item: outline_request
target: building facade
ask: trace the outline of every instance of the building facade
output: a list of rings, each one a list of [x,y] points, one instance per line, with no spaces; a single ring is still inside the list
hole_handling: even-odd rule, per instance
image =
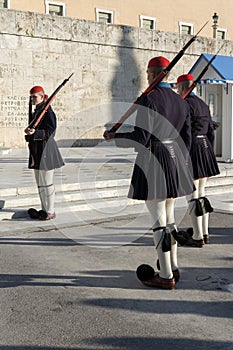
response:
[[[212,62],[200,81],[199,81],[197,90],[200,96],[209,106],[212,117],[217,126],[215,133],[215,153],[218,161],[233,162],[233,56],[226,56],[218,55]],[[207,63],[211,61],[214,55],[202,54],[191,68],[189,72],[194,75],[195,79],[203,70]]]
[[[130,26],[117,25],[65,16],[40,13],[39,7],[36,12],[8,9],[2,8],[0,12],[0,146],[9,147],[27,147],[24,138],[24,130],[28,123],[28,113],[29,91],[33,85],[42,85],[49,96],[64,79],[74,73],[71,79],[56,97],[52,104],[58,119],[58,128],[56,138],[60,145],[71,146],[75,144],[90,145],[102,138],[106,125],[117,122],[125,112],[147,87],[146,66],[149,59],[154,56],[163,55],[172,60],[175,56],[190,39],[191,35],[177,33]],[[221,47],[221,55],[232,56],[233,48],[233,42],[229,40],[224,40],[224,47],[222,39],[215,39],[197,35],[198,36],[169,74],[169,82],[175,82],[178,75],[187,73],[202,53],[215,54]],[[41,4],[45,5],[45,1],[36,0],[28,2],[22,0],[14,3]],[[134,122],[134,115],[126,122],[132,126]],[[14,5],[13,0],[9,4]],[[68,11],[68,3],[66,9]]]
[[[146,66],[149,59],[157,55],[163,55],[171,60],[190,39],[190,35],[183,35],[155,30],[125,26],[109,25],[97,22],[37,13],[2,9],[0,13],[0,146],[25,147],[24,130],[28,122],[28,113],[29,91],[33,85],[42,85],[49,96],[63,80],[73,73],[72,78],[60,92],[53,103],[53,107],[58,117],[58,128],[56,138],[63,145],[71,145],[82,140],[96,140],[101,139],[106,123],[117,121],[147,86],[146,73]],[[202,53],[215,54],[222,45],[222,40],[211,39],[198,36],[182,58],[170,72],[169,81],[174,82],[177,76],[187,72]],[[233,51],[233,42],[228,41],[221,51],[222,55],[231,55]],[[129,123],[133,124],[133,116]]]
[[[107,23],[117,25],[124,25],[138,28],[139,27],[183,34],[194,34],[199,30],[206,21],[209,21],[207,26],[203,30],[202,35],[206,37],[233,40],[233,23],[232,18],[233,6],[233,2],[228,0],[198,0],[192,2],[181,0],[167,0],[165,3],[157,0],[143,0],[145,1],[134,0],[133,5],[131,0],[126,0],[122,1],[116,0],[55,0],[0,0],[0,6],[14,10],[35,12],[43,14],[49,14],[87,20]]]

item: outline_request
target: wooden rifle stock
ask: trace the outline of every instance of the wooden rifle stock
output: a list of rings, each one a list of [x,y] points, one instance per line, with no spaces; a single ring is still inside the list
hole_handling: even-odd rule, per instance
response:
[[[207,64],[206,66],[198,76],[189,88],[184,94],[182,97],[183,97],[184,100],[190,93],[197,85],[197,84],[201,79],[207,71],[209,67],[214,60],[215,59],[222,48],[224,44],[223,44],[218,51],[211,59]]]
[[[136,101],[134,101],[130,108],[129,108],[119,120],[109,131],[110,133],[114,133],[119,129],[123,122],[131,116],[137,109],[137,105],[139,101],[142,96],[146,95],[153,90],[158,83],[161,82],[180,59],[184,54],[188,47],[196,40],[197,36],[206,25],[209,22],[207,21],[201,28],[196,35],[191,38],[186,44],[173,59],[168,66],[168,67],[161,72],[153,82],[154,83],[150,84]]]
[[[33,128],[35,129],[39,124],[42,120],[46,112],[53,101],[55,99],[56,95],[60,90],[69,80],[74,73],[71,74],[71,75],[60,84],[52,94],[46,101],[43,108],[39,112],[29,124],[27,128]]]

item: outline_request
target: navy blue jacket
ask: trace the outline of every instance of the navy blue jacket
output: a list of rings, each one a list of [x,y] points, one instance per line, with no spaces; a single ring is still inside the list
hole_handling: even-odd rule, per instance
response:
[[[189,105],[190,109],[191,120],[192,134],[193,136],[202,135],[206,135],[209,140],[213,148],[214,146],[214,137],[215,139],[213,122],[211,117],[209,108],[207,104],[200,98],[193,93],[191,93],[187,98],[186,96],[186,100]]]
[[[140,98],[133,132],[115,133],[115,142],[118,147],[134,147],[138,154],[136,160],[131,182],[130,198],[139,199],[168,198],[177,197],[192,193],[193,189],[192,178],[186,175],[185,161],[188,157],[191,144],[191,124],[189,110],[189,106],[178,94],[173,91],[167,83],[159,83],[148,95],[144,95]],[[174,142],[172,146],[166,146],[164,141],[173,140]],[[182,188],[181,181],[185,178],[186,189]],[[173,152],[175,152],[176,162],[174,162]],[[159,191],[159,187],[164,187],[164,191]]]
[[[36,128],[35,133],[29,137],[29,152],[30,150],[29,158],[29,162],[28,167],[32,169],[47,170],[51,170],[57,168],[59,168],[64,165],[64,163],[56,143],[54,139],[57,124],[56,120],[56,116],[50,105],[49,107],[40,123]],[[40,103],[42,104],[37,105],[34,112],[29,120],[29,124],[34,117],[43,107],[45,103]]]

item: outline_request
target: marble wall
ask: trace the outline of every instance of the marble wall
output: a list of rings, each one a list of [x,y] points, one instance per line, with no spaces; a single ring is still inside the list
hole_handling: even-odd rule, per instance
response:
[[[58,126],[56,138],[61,145],[81,144],[80,140],[96,140],[101,139],[106,123],[116,122],[147,86],[146,75],[146,66],[149,59],[154,56],[163,55],[171,60],[182,48],[191,37],[171,33],[117,25],[109,25],[88,21],[28,12],[0,9],[0,146],[15,147],[26,147],[23,131],[28,124],[28,105],[30,88],[35,85],[42,85],[49,96],[71,73],[75,73],[57,95],[52,105],[58,120]],[[201,53],[216,53],[222,42],[217,40],[199,36],[171,72],[169,76],[169,81],[175,81],[177,76],[187,72],[198,58]],[[221,55],[232,55],[233,47],[233,42],[225,40],[225,45],[221,51]],[[131,117],[128,123],[134,123]]]

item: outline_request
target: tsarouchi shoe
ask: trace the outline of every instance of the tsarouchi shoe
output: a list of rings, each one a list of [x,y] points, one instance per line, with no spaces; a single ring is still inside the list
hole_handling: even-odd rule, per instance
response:
[[[37,210],[33,208],[29,208],[28,211],[28,216],[29,214],[30,218],[35,219],[39,219],[39,211],[37,211]]]
[[[43,220],[48,220],[55,219],[56,218],[56,214],[54,213],[48,213],[46,218]]]
[[[188,246],[201,248],[204,247],[205,243],[204,244],[204,240],[200,239],[202,240],[195,240],[192,238],[190,238],[190,239],[186,241],[185,245]]]
[[[177,270],[172,270],[173,275],[173,279],[174,278],[176,283],[178,282],[180,278],[180,274],[179,269],[175,269]],[[157,259],[156,264],[158,270],[160,271],[160,266],[159,259]]]
[[[159,274],[156,274],[155,276],[148,280],[144,281],[142,281],[143,284],[149,287],[155,287],[163,289],[174,289],[175,287],[175,282],[174,278],[170,279],[166,279],[159,276]]]
[[[180,278],[180,274],[179,269],[174,270],[172,271],[173,275],[173,279],[174,277],[176,284],[178,282]]]
[[[56,218],[56,214],[54,213],[46,213],[44,210],[42,214],[41,212],[40,219],[41,220],[49,220],[54,219]]]
[[[209,235],[204,235],[203,237],[205,245],[206,244],[210,243],[209,242]]]
[[[37,213],[39,213],[39,219],[41,220],[45,220],[47,216],[48,215],[46,211],[42,210],[41,210]]]

